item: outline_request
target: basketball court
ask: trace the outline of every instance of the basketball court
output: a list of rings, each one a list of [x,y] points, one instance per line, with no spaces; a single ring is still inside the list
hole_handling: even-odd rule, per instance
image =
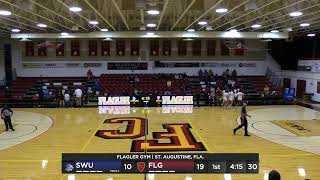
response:
[[[1,179],[67,179],[74,175],[76,179],[144,179],[144,174],[100,174],[62,175],[61,170],[61,153],[127,153],[138,152],[141,147],[153,152],[188,153],[260,153],[260,173],[254,175],[232,174],[232,179],[238,180],[257,179],[263,179],[265,173],[273,169],[278,169],[284,179],[319,179],[320,146],[319,125],[318,120],[320,116],[319,112],[299,106],[269,106],[249,107],[249,114],[253,116],[249,120],[249,130],[251,137],[243,136],[244,131],[238,131],[236,135],[232,134],[232,129],[237,126],[236,119],[239,113],[239,108],[228,110],[218,107],[203,107],[199,108],[187,106],[183,107],[149,108],[133,108],[121,107],[112,107],[106,110],[94,108],[48,109],[16,109],[13,118],[16,132],[1,132],[0,155]],[[138,137],[140,127],[147,125],[148,133],[146,140],[158,140],[151,135],[157,132],[168,132],[168,128],[174,128],[182,145],[157,146],[155,143],[153,149],[149,146],[137,145],[139,141],[145,142],[145,136]],[[156,179],[184,179],[189,176],[195,179],[224,179],[229,175],[219,174],[152,174],[147,176]],[[120,134],[128,130],[133,121],[136,128],[125,136]],[[117,134],[104,133],[98,134],[102,130],[119,130]],[[170,143],[169,139],[165,137],[159,139],[158,143]],[[179,129],[189,133],[182,137],[179,133]],[[191,137],[194,144],[200,144],[204,146],[196,146],[186,140]],[[299,128],[293,130],[292,123],[297,123]],[[117,119],[130,120],[126,122],[116,122]],[[279,125],[273,121],[278,121],[286,126]],[[305,177],[301,176],[301,171],[305,171]],[[106,120],[113,120],[113,123],[106,123]],[[195,148],[191,152],[188,148]]]

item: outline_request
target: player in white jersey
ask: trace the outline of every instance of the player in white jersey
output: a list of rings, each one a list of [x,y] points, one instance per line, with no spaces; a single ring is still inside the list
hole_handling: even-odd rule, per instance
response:
[[[237,103],[238,105],[242,105],[243,103],[243,98],[244,94],[240,91],[237,93]]]
[[[234,100],[235,99],[234,92],[232,91],[230,91],[228,96],[229,100],[229,102],[228,107],[231,108],[233,106]]]
[[[226,107],[228,106],[228,92],[224,90],[223,91],[223,106]]]

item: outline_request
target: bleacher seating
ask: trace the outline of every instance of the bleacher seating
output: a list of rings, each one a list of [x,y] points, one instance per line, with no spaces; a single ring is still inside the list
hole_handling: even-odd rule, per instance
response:
[[[133,75],[127,74],[104,74],[99,77],[94,77],[92,81],[87,81],[87,77],[46,77],[26,78],[20,77],[11,83],[12,98],[12,102],[18,104],[25,104],[29,102],[32,103],[36,101],[32,98],[38,93],[40,88],[44,86],[53,94],[55,94],[56,89],[61,89],[66,85],[71,92],[78,87],[85,90],[89,86],[94,87],[94,80],[98,79],[101,87],[100,94],[103,95],[105,91],[110,96],[133,95],[135,89],[146,94],[151,94],[164,95],[165,91],[170,91],[172,95],[193,95],[209,93],[212,86],[223,88],[223,82],[222,77],[217,77],[214,82],[202,77],[196,76],[186,76],[182,74],[137,74]],[[261,96],[264,87],[267,83],[271,90],[275,90],[279,95],[272,98],[278,100],[282,98],[279,90],[269,82],[265,76],[241,76],[237,78],[236,87],[242,89],[246,95],[245,99],[252,102],[263,99]],[[0,103],[7,103],[6,99],[2,91],[0,94]],[[54,97],[44,99],[49,104],[54,102]],[[136,77],[139,77],[139,82],[129,82]],[[171,80],[171,87],[167,87],[167,80]],[[96,95],[92,101],[97,101],[97,97]]]

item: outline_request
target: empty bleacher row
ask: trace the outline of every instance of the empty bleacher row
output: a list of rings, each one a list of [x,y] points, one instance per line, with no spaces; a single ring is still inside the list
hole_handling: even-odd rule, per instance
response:
[[[213,80],[209,80],[198,76],[187,76],[183,74],[119,74],[104,74],[99,77],[93,77],[89,82],[86,77],[41,77],[33,78],[25,77],[20,77],[13,81],[12,82],[10,87],[11,93],[10,98],[5,97],[4,93],[0,93],[0,103],[11,103],[17,105],[25,106],[37,104],[38,100],[34,97],[38,94],[39,89],[46,88],[50,93],[50,97],[45,98],[43,103],[48,105],[55,103],[55,96],[56,91],[63,88],[73,92],[76,88],[80,88],[85,91],[90,87],[94,90],[95,86],[95,82],[99,82],[100,87],[100,95],[116,96],[125,95],[133,95],[138,91],[144,94],[150,94],[165,95],[168,91],[172,95],[193,95],[210,93],[210,87],[219,87],[223,89],[223,81],[222,77],[218,77]],[[264,100],[261,96],[263,93],[263,89],[266,84],[274,91],[278,93],[270,99],[277,100],[282,100],[281,90],[276,88],[265,76],[241,76],[237,78],[235,86],[245,92],[245,100],[250,101],[251,104],[256,104],[255,101]],[[92,95],[91,101],[96,102],[98,95]],[[171,85],[167,85],[169,80]]]

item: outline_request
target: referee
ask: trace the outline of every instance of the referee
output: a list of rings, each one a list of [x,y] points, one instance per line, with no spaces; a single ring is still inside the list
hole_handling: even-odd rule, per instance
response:
[[[246,103],[244,103],[242,108],[241,111],[241,115],[240,120],[241,118],[241,123],[237,128],[233,129],[234,136],[235,135],[237,130],[243,127],[244,127],[245,132],[245,136],[251,136],[249,135],[247,130],[248,126],[247,116],[252,117],[248,115],[247,112],[246,107]]]
[[[13,112],[6,104],[3,109],[1,111],[1,117],[4,121],[5,122],[6,130],[7,131],[9,130],[9,126],[11,130],[14,131],[16,131],[13,128],[11,121],[11,117],[13,113]]]

